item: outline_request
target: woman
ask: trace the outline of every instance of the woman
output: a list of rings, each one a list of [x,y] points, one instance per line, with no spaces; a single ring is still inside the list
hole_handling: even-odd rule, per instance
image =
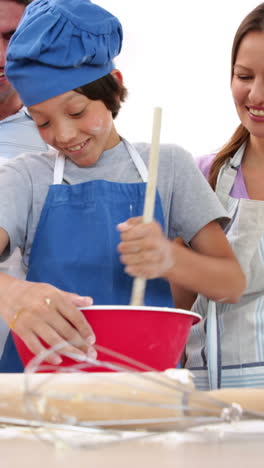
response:
[[[264,41],[264,2],[245,17],[237,31],[233,43],[231,88],[234,101],[241,123],[229,141],[218,154],[202,157],[199,161],[200,168],[226,208],[232,220],[227,228],[227,236],[247,276],[247,288],[239,303],[233,304],[217,304],[200,296],[193,308],[204,316],[203,322],[193,328],[186,351],[186,365],[196,376],[196,383],[199,388],[240,387],[247,386],[264,387],[264,336],[263,332],[264,312],[264,192],[263,184],[264,172],[264,63],[263,59]]]
[[[77,307],[92,302],[99,304],[128,304],[131,291],[132,277],[139,275],[149,279],[145,299],[147,305],[172,306],[169,281],[175,289],[182,287],[201,292],[215,299],[227,296],[233,301],[237,301],[244,287],[244,276],[219,224],[226,222],[226,213],[214,193],[200,174],[188,153],[173,145],[162,145],[154,222],[144,226],[139,217],[143,210],[149,144],[132,145],[119,136],[113,121],[126,94],[121,73],[115,69],[112,60],[121,51],[122,29],[118,20],[105,10],[88,1],[78,0],[36,0],[28,7],[20,25],[9,44],[6,70],[8,78],[29,110],[43,139],[56,150],[48,154],[20,156],[1,169],[0,250],[4,259],[17,245],[23,250],[27,273],[27,281],[18,280],[2,274],[0,278],[2,298],[0,314],[35,354],[44,350],[40,338],[52,346],[66,340],[76,345],[63,348],[80,353],[93,353],[94,335]],[[193,246],[194,251],[187,251],[173,242],[173,238],[180,235]],[[8,343],[13,349],[2,358],[4,368],[9,367],[4,358],[14,354],[14,348],[10,339]],[[48,361],[57,365],[61,359],[55,352]]]

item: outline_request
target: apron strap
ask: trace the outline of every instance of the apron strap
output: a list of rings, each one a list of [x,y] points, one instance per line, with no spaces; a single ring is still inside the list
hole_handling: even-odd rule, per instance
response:
[[[60,184],[62,183],[63,179],[65,162],[65,158],[64,155],[58,152],[56,156],[54,171],[53,176],[53,185]]]
[[[247,142],[246,140],[237,151],[231,160],[224,164],[220,170],[218,176],[215,190],[220,200],[226,209],[228,208],[229,195],[232,188],[234,184],[238,169],[241,163],[246,146]]]
[[[208,376],[210,389],[216,389],[221,387],[221,346],[219,333],[218,318],[216,308],[216,302],[210,300],[208,301],[207,320],[207,330],[206,337],[207,341],[208,369]],[[230,192],[234,184],[238,169],[241,163],[243,157],[247,142],[246,140],[240,147],[230,161],[223,165],[219,172],[216,187],[216,192],[220,200],[226,209],[228,208],[230,196]]]
[[[208,375],[210,390],[220,388],[221,368],[221,349],[219,341],[218,330],[218,325],[216,307],[216,303],[210,299],[208,303],[207,322],[207,331],[206,335],[207,341],[207,353]]]
[[[137,150],[134,145],[133,145],[126,140],[122,138],[122,140],[136,167],[144,183],[148,181],[148,170],[142,158]]]

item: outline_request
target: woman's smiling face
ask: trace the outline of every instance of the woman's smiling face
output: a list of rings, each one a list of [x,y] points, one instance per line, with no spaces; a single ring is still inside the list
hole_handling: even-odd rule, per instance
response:
[[[74,91],[70,91],[35,105],[29,107],[29,111],[37,126],[41,136],[47,143],[55,148],[71,159],[75,164],[81,167],[92,166],[99,160],[102,152],[115,146],[120,140],[114,125],[111,111],[107,109],[104,103],[99,100],[90,100],[85,96]]]
[[[264,43],[264,32],[251,31],[242,39],[233,69],[232,86],[232,92],[235,105],[240,119],[245,128],[255,137],[260,138],[264,138],[264,63],[263,59]]]

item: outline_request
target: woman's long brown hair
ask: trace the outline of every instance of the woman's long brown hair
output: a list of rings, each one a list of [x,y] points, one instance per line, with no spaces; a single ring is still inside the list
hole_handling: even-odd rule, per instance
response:
[[[248,131],[241,123],[230,139],[216,155],[212,164],[209,174],[209,182],[213,189],[215,189],[219,171],[222,166],[228,159],[232,158],[243,142],[248,139],[249,133]],[[239,48],[242,40],[248,33],[253,31],[262,32],[264,31],[264,3],[261,3],[246,16],[238,28],[234,38],[231,57],[231,82],[233,78],[233,72]]]

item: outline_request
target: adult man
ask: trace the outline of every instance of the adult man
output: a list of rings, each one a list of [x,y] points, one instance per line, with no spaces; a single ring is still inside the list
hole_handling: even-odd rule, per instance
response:
[[[0,166],[8,161],[8,159],[25,152],[38,151],[43,151],[47,150],[47,145],[41,138],[37,129],[34,123],[16,92],[6,78],[4,69],[6,58],[6,52],[9,40],[16,29],[26,7],[32,0],[0,0]],[[24,275],[20,251],[16,250],[10,259],[6,262],[0,264],[0,272],[8,272],[15,276],[23,277]],[[8,332],[8,328],[4,322],[0,319],[0,359]],[[17,363],[17,370],[21,363]]]
[[[36,127],[23,105],[19,97],[6,78],[4,69],[6,57],[6,51],[9,40],[14,32],[24,12],[25,7],[33,0],[0,0],[0,164],[4,162],[8,159],[21,153],[34,150],[42,151],[47,149],[46,145],[40,137]]]
[[[18,95],[6,78],[5,71],[6,52],[9,41],[16,29],[26,7],[32,0],[0,0],[0,165],[4,163],[10,158],[19,154],[36,150],[41,151],[47,150],[47,145],[41,138],[37,129],[34,123],[20,99]],[[12,268],[15,275],[16,273],[18,262],[13,259],[1,265],[0,266],[0,271],[7,271],[7,268]]]

